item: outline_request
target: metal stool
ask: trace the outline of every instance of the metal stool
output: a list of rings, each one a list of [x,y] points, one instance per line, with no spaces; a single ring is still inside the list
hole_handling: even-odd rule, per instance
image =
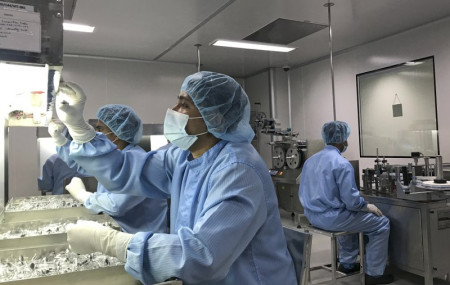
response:
[[[337,279],[340,279],[352,276],[356,274],[360,274],[362,285],[365,285],[364,262],[364,241],[362,232],[348,232],[344,231],[338,232],[329,231],[314,227],[308,223],[303,223],[300,225],[306,233],[307,232],[323,235],[330,237],[331,241],[331,264],[327,264],[313,267],[310,267],[310,262],[308,261],[306,266],[307,266],[306,274],[310,274],[311,271],[323,269],[331,272],[332,277],[331,280],[331,284],[337,284]],[[337,271],[337,236],[348,235],[350,234],[358,234],[359,236],[360,267],[359,273],[346,274],[339,271]]]

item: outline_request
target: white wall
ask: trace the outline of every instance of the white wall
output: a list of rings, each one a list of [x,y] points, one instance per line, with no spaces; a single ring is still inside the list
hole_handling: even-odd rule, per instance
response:
[[[245,80],[245,88],[246,90],[250,89],[253,92],[248,94],[251,107],[252,110],[265,113],[267,117],[270,117],[270,93],[269,76],[268,72],[264,72],[259,74]]]
[[[86,58],[74,57],[64,57],[63,77],[65,81],[72,81],[77,83],[82,86],[88,98],[84,114],[86,119],[91,118],[95,118],[96,111],[105,104],[109,104],[113,103],[130,105],[139,115],[144,123],[163,123],[164,118],[167,108],[171,108],[175,105],[181,85],[185,77],[197,71],[195,65],[131,61]]]
[[[144,123],[163,123],[166,110],[174,106],[182,83],[185,77],[197,71],[195,65],[131,61],[74,57],[64,57],[63,80],[77,82],[84,90],[87,96],[87,101],[84,113],[85,119],[94,118],[98,108],[105,104],[119,103],[131,106],[139,115]],[[10,129],[8,162],[9,170],[9,197],[17,197],[39,195],[37,184],[37,178],[40,172],[38,165],[38,158],[36,134],[36,127],[14,127]]]
[[[9,199],[13,197],[34,196],[40,195],[37,184],[37,179],[39,175],[36,131],[36,127],[9,127],[8,138],[9,142],[8,161],[8,172],[9,170],[8,181],[9,185],[8,189]]]
[[[335,81],[336,109],[337,119],[348,122],[352,128],[352,133],[349,139],[349,148],[343,155],[350,160],[360,160],[360,169],[374,166],[374,158],[360,158],[359,149],[358,118],[356,80],[356,74],[434,55],[440,152],[445,162],[450,162],[450,113],[447,109],[450,105],[450,42],[450,17],[442,20],[374,42],[351,49],[339,54],[335,54],[333,58]],[[321,128],[324,123],[333,119],[333,111],[331,89],[331,79],[329,58],[291,70],[291,84],[293,119],[293,130],[301,132],[299,137],[310,140],[316,140],[321,139]],[[408,159],[387,159],[391,164],[412,162]],[[277,113],[288,112],[279,103]],[[254,97],[255,91],[247,86],[247,92]]]
[[[1,131],[5,129],[5,121],[4,119],[0,119],[0,158],[3,158],[3,160],[0,159],[0,219],[2,218],[2,214],[4,210],[4,206],[6,202],[4,198],[5,196],[5,152],[4,154],[5,146],[5,140],[4,131]]]

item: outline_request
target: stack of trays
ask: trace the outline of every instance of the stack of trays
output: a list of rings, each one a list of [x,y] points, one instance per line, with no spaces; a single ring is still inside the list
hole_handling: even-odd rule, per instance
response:
[[[140,283],[127,274],[124,269],[123,264],[115,258],[98,253],[79,255],[68,250],[67,245],[62,245],[43,246],[31,248],[17,249],[12,250],[6,249],[0,250],[0,284],[17,285],[37,285],[44,284],[48,285],[65,284],[87,284],[91,285],[108,284],[114,285],[125,284],[136,285]]]
[[[32,196],[28,197],[12,198],[6,206],[3,221],[0,225],[0,249],[7,249],[26,248],[58,244],[65,244],[67,239],[65,227],[70,223],[75,223],[79,220],[92,220],[114,228],[119,229],[118,224],[110,217],[106,215],[91,214],[84,206],[79,203],[70,195],[48,195],[46,196]]]
[[[119,262],[116,258],[96,253],[84,255],[79,255],[68,250],[66,231],[66,225],[81,219],[86,220],[92,220],[108,226],[119,228],[113,219],[106,215],[97,215],[91,214],[80,204],[69,195],[58,195],[56,196],[38,196],[18,198],[14,198],[6,205],[3,220],[0,224],[0,284],[16,285],[27,284],[34,285],[44,284],[48,285],[65,284],[90,284],[94,285],[109,284],[113,285],[126,284],[141,284],[125,272],[123,263]]]
[[[80,204],[69,195],[48,195],[46,196],[35,196],[11,199],[5,208],[3,219],[0,225],[0,285],[62,285],[66,284],[75,285],[143,285],[138,281],[133,279],[124,269],[124,265],[115,258],[98,253],[79,255],[70,251],[67,244],[66,225],[81,219],[86,220],[92,220],[114,228],[119,229],[118,225],[110,216],[91,214]],[[157,284],[164,285],[182,285],[182,281],[170,281]]]

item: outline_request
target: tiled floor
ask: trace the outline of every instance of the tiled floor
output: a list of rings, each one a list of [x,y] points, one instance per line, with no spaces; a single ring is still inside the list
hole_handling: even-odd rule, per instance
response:
[[[328,237],[314,234],[312,240],[311,261],[311,267],[327,263],[330,263],[330,240]],[[394,275],[395,280],[391,285],[424,285],[424,278],[420,276],[412,274],[408,272],[394,268],[387,268],[386,270]],[[329,279],[331,278],[331,274],[325,270],[318,270],[311,272],[311,284],[315,285],[318,284],[329,284]],[[353,276],[339,281],[338,284],[343,285],[356,285],[361,284],[359,276]],[[283,224],[293,226],[294,222],[290,215],[282,211],[282,220]],[[450,283],[443,280],[437,279],[435,277],[433,285],[449,285]]]

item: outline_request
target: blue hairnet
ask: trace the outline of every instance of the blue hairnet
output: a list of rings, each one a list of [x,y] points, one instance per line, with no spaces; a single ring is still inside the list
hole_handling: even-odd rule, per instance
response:
[[[208,131],[218,138],[229,141],[236,142],[250,142],[255,135],[250,125],[250,107],[249,100],[245,92],[237,82],[229,76],[214,72],[202,71],[186,77],[181,87],[181,92],[186,92],[192,99],[202,116],[206,124]]]
[[[142,136],[143,129],[141,120],[136,113],[131,107],[124,105],[112,104],[102,106],[97,112],[97,118],[103,122],[110,130],[122,140],[131,143],[135,144],[139,142]]]
[[[343,143],[348,139],[351,130],[349,125],[345,122],[339,121],[330,121],[332,122],[325,123],[322,128],[322,137],[324,141],[326,144],[335,143]]]

